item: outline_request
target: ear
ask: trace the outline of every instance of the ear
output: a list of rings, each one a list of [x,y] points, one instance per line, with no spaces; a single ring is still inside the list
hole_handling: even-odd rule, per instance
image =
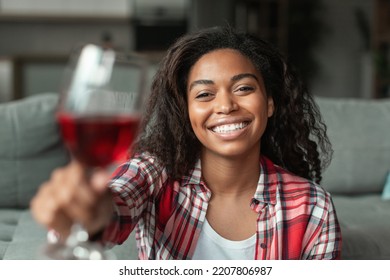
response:
[[[268,105],[267,108],[268,112],[267,113],[268,117],[271,117],[273,115],[275,107],[274,109],[274,102],[272,97],[270,95],[267,99],[268,104],[266,105]]]

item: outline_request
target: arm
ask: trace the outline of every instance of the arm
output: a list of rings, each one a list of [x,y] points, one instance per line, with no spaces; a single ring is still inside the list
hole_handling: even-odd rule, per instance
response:
[[[145,213],[149,213],[152,208],[151,202],[152,202],[151,196],[156,196],[167,177],[160,165],[158,165],[152,157],[139,157],[131,160],[127,163],[122,165],[116,170],[109,186],[115,211],[109,224],[104,229],[100,238],[105,244],[119,244],[123,243],[134,229],[139,220],[143,217]]]

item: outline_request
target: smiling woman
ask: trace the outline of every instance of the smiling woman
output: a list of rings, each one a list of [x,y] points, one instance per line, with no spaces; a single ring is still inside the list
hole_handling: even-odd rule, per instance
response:
[[[155,77],[140,136],[128,161],[119,167],[105,190],[94,179],[84,180],[82,167],[75,163],[56,171],[52,179],[45,184],[34,200],[33,211],[37,220],[63,234],[72,220],[83,221],[93,238],[108,244],[122,244],[134,229],[138,240],[139,259],[340,259],[341,233],[331,196],[320,185],[322,168],[331,157],[331,148],[317,106],[301,81],[277,50],[264,41],[230,29],[218,27],[199,31],[182,37],[170,47]],[[105,220],[105,226],[97,227],[96,217],[106,216],[112,212],[112,220]],[[80,194],[75,192],[75,182],[90,186]],[[55,193],[59,190],[73,203],[66,203]],[[110,206],[107,201],[113,201],[114,207]],[[70,188],[62,188],[65,183]]]
[[[207,157],[218,154],[222,155],[222,158],[237,155],[247,160],[248,155],[260,155],[260,140],[266,126],[268,117],[273,115],[273,102],[272,97],[267,97],[264,85],[260,73],[254,66],[249,59],[236,50],[228,49],[219,49],[206,54],[199,59],[190,70],[188,80],[189,88],[187,93],[189,117],[194,133],[202,145],[202,162],[208,161]],[[258,163],[258,157],[254,159]],[[237,163],[237,157],[233,160]]]

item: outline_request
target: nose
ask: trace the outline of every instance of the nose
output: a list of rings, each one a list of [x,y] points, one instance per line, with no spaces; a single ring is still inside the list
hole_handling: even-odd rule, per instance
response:
[[[234,111],[238,110],[239,107],[232,93],[225,91],[218,93],[216,98],[215,101],[215,112],[221,114],[228,114]]]

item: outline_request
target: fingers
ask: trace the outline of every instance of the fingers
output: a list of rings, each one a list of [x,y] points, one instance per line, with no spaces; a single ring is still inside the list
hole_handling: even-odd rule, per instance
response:
[[[56,169],[52,174],[50,180],[42,185],[36,195],[31,202],[31,208],[34,218],[40,223],[51,229],[56,230],[62,236],[66,236],[69,234],[71,225],[76,222],[88,226],[92,231],[96,232],[108,222],[107,216],[111,215],[113,208],[111,204],[111,197],[107,185],[110,176],[103,171],[99,171],[90,175],[87,179],[85,168],[76,162],[72,162],[63,168]]]
[[[70,227],[72,223],[72,219],[66,215],[64,211],[59,207],[59,203],[57,201],[54,189],[47,182],[41,186],[38,193],[31,201],[31,211],[33,216],[37,222],[47,227],[47,228],[56,230],[62,236],[67,236],[70,231]]]

